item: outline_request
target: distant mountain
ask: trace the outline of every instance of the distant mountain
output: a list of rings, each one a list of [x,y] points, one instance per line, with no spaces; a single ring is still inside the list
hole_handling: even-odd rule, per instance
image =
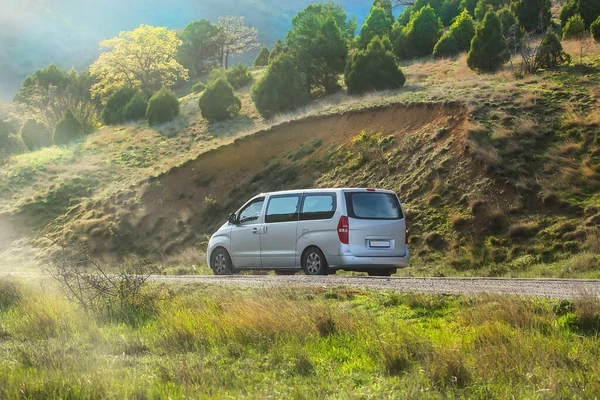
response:
[[[155,0],[4,0],[0,17],[0,100],[11,99],[25,76],[38,69],[54,63],[63,68],[84,69],[94,61],[98,54],[98,42],[116,36],[120,31],[131,30],[142,24],[165,26],[174,29],[182,28],[193,20],[204,19],[216,21],[219,16],[229,15],[244,16],[248,24],[257,27],[260,33],[259,40],[270,47],[278,37],[283,37],[291,25],[291,19],[300,10],[313,2],[306,0]],[[343,6],[349,17],[355,16],[360,26],[364,20],[372,4],[372,0],[340,0],[339,4]]]

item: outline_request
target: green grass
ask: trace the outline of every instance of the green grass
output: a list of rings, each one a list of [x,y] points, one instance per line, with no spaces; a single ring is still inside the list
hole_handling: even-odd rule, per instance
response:
[[[38,285],[0,280],[0,293],[7,294],[0,303],[0,397],[5,398],[211,398],[370,398],[592,398],[600,395],[600,385],[593,376],[600,366],[600,305],[597,299],[586,297],[570,301],[498,297],[456,297],[340,289],[252,289],[206,286],[169,286],[170,297],[157,303],[157,313],[134,325],[87,316],[62,299],[47,283],[42,293]]]

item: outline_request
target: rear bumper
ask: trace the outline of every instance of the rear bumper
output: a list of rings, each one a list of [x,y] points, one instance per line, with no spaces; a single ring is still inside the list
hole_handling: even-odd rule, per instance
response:
[[[396,268],[400,268],[408,266],[410,256],[408,250],[405,255],[401,257],[359,257],[346,255],[340,256],[328,256],[327,260],[330,268],[337,269],[344,269],[344,267],[348,267],[364,269]]]

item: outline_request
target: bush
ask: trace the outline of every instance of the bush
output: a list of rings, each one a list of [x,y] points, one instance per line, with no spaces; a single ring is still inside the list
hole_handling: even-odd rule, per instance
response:
[[[138,93],[129,101],[125,107],[124,112],[124,121],[131,121],[143,119],[145,118],[148,105],[146,97],[142,94]]]
[[[405,82],[405,77],[397,63],[393,53],[385,48],[391,44],[384,44],[380,38],[376,36],[367,47],[366,49],[355,52],[349,60],[345,72],[345,79],[349,94],[358,94],[374,90],[394,89],[403,86]],[[384,37],[385,42],[390,40]]]
[[[175,94],[171,91],[164,88],[153,95],[151,99],[149,100],[146,112],[146,117],[150,126],[151,125],[172,121],[179,113],[179,102]]]
[[[475,8],[474,12],[474,16],[477,21],[482,21],[486,14],[490,11],[494,11],[493,7],[491,3],[491,0],[479,0]]]
[[[308,87],[305,80],[298,71],[291,57],[287,55],[283,55],[272,61],[263,77],[252,87],[252,99],[259,113],[265,118],[269,118],[279,113],[291,111],[307,103],[309,99],[309,94]]]
[[[598,42],[600,42],[600,15],[591,25],[590,29],[592,37]]]
[[[474,11],[477,5],[478,1],[479,0],[461,0],[459,8],[462,9],[466,9],[472,17],[473,15],[474,17]]]
[[[4,121],[0,121],[0,158],[7,155],[20,152],[26,149],[20,136],[12,133],[14,130],[10,124]]]
[[[284,50],[283,42],[279,39],[278,39],[275,44],[269,56],[269,63],[270,63],[276,59],[279,55],[283,54]]]
[[[73,114],[69,109],[67,111],[61,120],[57,124],[52,138],[55,145],[65,145],[83,136],[83,127],[81,123]]]
[[[371,41],[376,36],[383,37],[388,36],[392,28],[393,21],[390,21],[386,12],[382,7],[372,7],[369,14],[361,28],[358,43],[359,48],[364,49]]]
[[[403,30],[403,34],[406,35],[406,48],[409,57],[420,57],[432,54],[433,49],[435,45],[439,40],[443,33],[443,25],[433,9],[429,5],[410,15],[411,19],[409,23]]]
[[[452,24],[454,19],[460,14],[459,5],[458,0],[444,0],[440,8],[439,12],[439,16],[444,26],[448,26]]]
[[[563,40],[579,39],[582,38],[585,32],[585,24],[583,19],[578,13],[570,18],[568,20],[562,30],[562,36]]]
[[[135,89],[128,87],[122,87],[110,96],[104,109],[101,114],[101,120],[106,125],[112,125],[122,123],[125,121],[124,116],[125,107],[137,93]]]
[[[258,54],[253,63],[254,68],[255,67],[263,67],[268,65],[270,53],[267,47],[263,47]]]
[[[20,136],[23,143],[28,150],[32,151],[40,148],[47,147],[52,145],[52,139],[50,131],[46,125],[33,119],[28,119],[21,128],[20,132]]]
[[[210,122],[221,121],[232,118],[238,115],[241,108],[241,102],[239,98],[234,95],[233,87],[224,79],[220,79],[209,85],[202,95],[199,100],[199,106],[201,110],[202,116]]]
[[[492,72],[498,70],[510,57],[505,40],[503,35],[501,22],[495,12],[488,12],[485,17],[482,23],[477,29],[476,34],[472,41],[470,50],[467,59],[467,63],[470,69],[482,72]]]
[[[411,14],[413,10],[412,7],[406,7],[403,11],[399,16],[395,24],[400,25],[398,26],[405,27],[409,23],[411,18]]]
[[[554,32],[548,32],[540,44],[538,51],[535,57],[535,63],[537,67],[543,69],[553,67],[567,63],[569,63],[571,59],[569,55],[565,53],[558,37]]]
[[[206,85],[200,81],[193,85],[192,90],[193,93],[199,93],[203,92],[206,88]]]
[[[564,5],[561,11],[560,16],[561,26],[565,27],[569,19],[578,14],[581,16],[585,24],[585,29],[590,28],[593,23],[600,15],[600,2],[597,0],[569,0]]]
[[[253,79],[248,67],[240,63],[240,64],[227,70],[226,75],[227,80],[232,87],[237,90],[251,83]]]
[[[544,31],[549,27],[551,19],[551,0],[513,0],[511,3],[511,8],[517,17],[525,31],[529,32],[538,31]]]
[[[524,35],[524,31],[516,17],[514,13],[508,7],[504,7],[497,13],[500,20],[503,28],[503,32],[507,45],[508,49],[511,54],[516,54],[521,47],[522,42]]]
[[[463,12],[458,16],[448,32],[440,39],[434,48],[433,54],[435,58],[446,57],[450,57],[456,55],[461,52],[469,50],[471,41],[475,34],[475,23],[467,10],[463,10]]]

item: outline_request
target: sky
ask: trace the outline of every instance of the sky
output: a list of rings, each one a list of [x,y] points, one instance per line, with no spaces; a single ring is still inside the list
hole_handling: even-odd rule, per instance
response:
[[[87,68],[99,54],[98,43],[102,40],[117,36],[120,31],[132,30],[142,24],[181,29],[193,20],[204,19],[216,21],[218,17],[227,15],[244,16],[247,24],[258,27],[260,43],[270,46],[280,37],[284,37],[291,24],[292,17],[300,10],[312,2],[308,0],[111,0],[0,0],[0,81],[0,100],[11,100],[24,78],[36,70],[54,64],[66,69],[74,68],[80,70]],[[339,4],[343,6],[349,17],[355,16],[360,28],[372,4],[372,0],[340,0]]]

